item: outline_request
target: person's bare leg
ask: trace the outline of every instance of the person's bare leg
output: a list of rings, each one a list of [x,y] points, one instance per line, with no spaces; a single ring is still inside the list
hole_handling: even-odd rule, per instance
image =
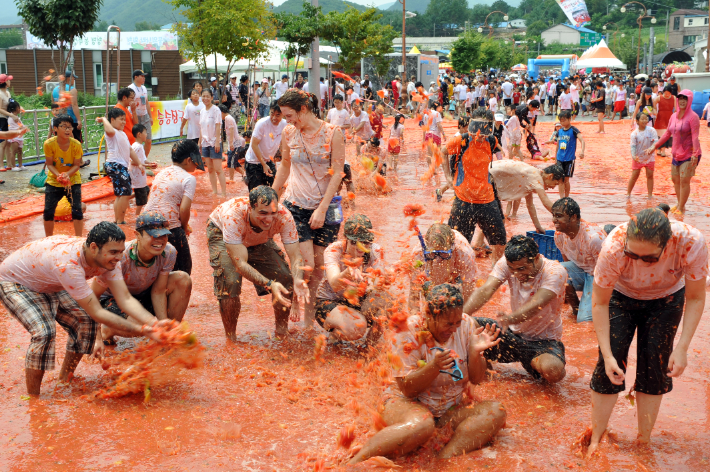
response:
[[[34,396],[39,396],[40,394],[42,380],[44,375],[45,371],[26,368],[25,370],[26,378],[26,386],[28,394]]]
[[[565,301],[569,304],[572,309],[575,320],[577,318],[578,310],[580,302],[576,290],[572,284],[568,282],[565,289]]]
[[[557,383],[564,379],[566,374],[565,365],[560,359],[552,354],[545,353],[535,358],[531,361],[531,366],[538,372],[550,383]]]
[[[82,358],[84,354],[71,352],[67,351],[59,373],[58,380],[64,382],[69,381],[69,374],[73,374],[75,370]]]
[[[312,240],[299,243],[304,266],[314,267],[309,276],[308,272],[304,273],[310,294],[310,301],[304,305],[304,328],[308,329],[312,328],[315,317],[315,304],[317,288],[325,272],[320,268],[324,265],[323,256],[324,247],[314,245]]]
[[[353,465],[375,456],[393,456],[405,454],[426,443],[435,432],[435,423],[430,411],[422,405],[407,399],[395,398],[387,402],[382,416],[388,426],[383,429],[369,439],[356,455],[350,460],[349,464]]]
[[[464,454],[480,448],[491,440],[500,430],[505,425],[506,417],[506,411],[500,403],[496,402],[483,402],[476,405],[472,408],[463,409],[462,413],[467,413],[465,418],[456,425],[454,434],[448,443],[439,454],[439,459],[448,459],[455,456]]]
[[[83,235],[84,224],[84,220],[83,219],[81,220],[74,220],[72,221],[75,233],[75,236],[80,237]]]
[[[520,206],[521,200],[519,199],[513,202],[512,216],[515,217],[517,216],[517,213]]]
[[[602,437],[607,428],[609,421],[619,394],[602,394],[592,391],[592,434],[587,454],[588,458],[595,452]]]
[[[232,298],[220,299],[219,302],[220,313],[225,331],[227,339],[233,342],[236,342],[236,330],[238,318],[241,310],[241,304],[239,296]]]
[[[215,172],[217,180],[219,181],[220,187],[222,191],[222,196],[225,197],[227,196],[226,189],[226,181],[223,167],[222,166],[222,159],[212,159],[212,166]]]
[[[483,232],[478,228],[474,231],[474,235],[472,241],[472,247],[475,249],[480,249],[484,248],[485,244]]]
[[[169,318],[179,322],[182,321],[189,303],[192,289],[192,279],[186,272],[180,271],[174,271],[169,274],[167,290],[167,313]]]
[[[45,235],[46,237],[51,236],[53,235],[54,227],[54,221],[43,221],[44,225]]]
[[[566,176],[563,180],[563,182],[558,186],[559,190],[560,198],[565,198],[565,182],[566,182],[568,178]]]
[[[690,192],[690,183],[691,177],[681,177],[680,182],[680,195],[678,203],[678,210],[682,213],[686,212],[685,206],[688,200]]]
[[[638,432],[637,441],[640,443],[646,443],[650,442],[651,433],[655,424],[663,397],[663,395],[652,395],[636,392],[638,421]]]
[[[627,185],[627,197],[630,197],[633,189],[635,185],[640,174],[640,169],[633,169]]]
[[[513,206],[513,201],[508,201],[506,205],[505,218],[510,218]]]
[[[218,195],[217,178],[214,166],[213,159],[209,158],[205,158],[204,161],[206,165],[208,171],[208,175],[212,190],[213,195]]]
[[[234,169],[230,167],[228,169],[228,177],[230,181],[234,181]]]
[[[647,186],[648,198],[651,199],[653,198],[654,178],[654,170],[647,167],[646,170]]]
[[[565,197],[569,197],[571,192],[571,182],[569,177],[568,177],[566,178],[565,179]]]
[[[492,268],[496,264],[499,259],[503,256],[504,249],[504,245],[491,245],[492,251],[491,256]]]
[[[136,205],[135,208],[135,213],[136,217],[138,217],[142,211],[143,206],[140,206]]]
[[[148,157],[150,153],[152,146],[152,141],[150,140],[146,140],[144,147],[146,157]]]
[[[671,176],[671,178],[673,183],[675,192],[676,194],[677,202],[676,206],[673,206],[672,209],[673,210],[677,209],[679,204],[680,204],[680,175],[678,174],[674,174],[672,171]]]
[[[129,205],[130,200],[130,196],[116,196],[115,199],[114,204],[115,222],[118,224],[125,223],[125,215]]]

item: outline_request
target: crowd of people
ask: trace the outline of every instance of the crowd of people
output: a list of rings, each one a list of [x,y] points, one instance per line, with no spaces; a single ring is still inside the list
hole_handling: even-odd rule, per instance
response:
[[[84,234],[80,168],[83,163],[80,128],[74,101],[53,109],[52,131],[44,146],[48,171],[44,215],[46,237],[24,245],[0,263],[0,299],[9,313],[32,335],[25,360],[26,392],[39,396],[44,373],[55,366],[56,321],[69,335],[59,381],[68,381],[84,355],[100,354],[119,337],[146,336],[160,342],[155,332],[164,320],[183,320],[192,291],[191,217],[199,170],[207,172],[214,198],[227,197],[224,159],[230,179],[242,174],[249,195],[221,201],[208,216],[206,237],[215,295],[227,340],[236,342],[244,279],[252,283],[260,296],[271,294],[276,336],[287,337],[289,322],[317,323],[336,342],[383,343],[400,362],[392,362],[394,382],[384,391],[382,416],[386,425],[351,456],[351,464],[376,456],[396,456],[417,449],[445,424],[455,431],[439,456],[446,459],[478,449],[494,438],[506,422],[505,406],[493,400],[471,404],[467,386],[487,381],[488,362],[520,363],[533,382],[559,383],[566,375],[562,306],[569,305],[577,322],[594,322],[600,356],[591,378],[592,427],[588,453],[596,451],[625,381],[628,351],[636,332],[639,442],[648,443],[663,396],[687,365],[687,351],[704,309],[709,252],[703,235],[692,226],[668,219],[667,211],[685,212],[691,178],[700,159],[699,118],[691,109],[693,93],[674,86],[673,76],[657,96],[658,82],[643,83],[641,93],[627,91],[628,80],[616,76],[516,81],[509,75],[447,75],[429,85],[395,78],[374,94],[367,76],[336,80],[313,95],[300,76],[290,88],[287,75],[275,85],[266,80],[250,88],[248,77],[232,75],[226,88],[214,77],[207,89],[196,83],[184,112],[180,140],[171,147],[171,165],[157,172],[151,186],[146,183],[152,118],[142,70],[135,70],[132,85],[118,91],[118,103],[96,122],[102,125],[108,150],[106,169],[114,190],[114,221],[101,221]],[[422,141],[433,176],[440,166],[448,184],[435,194],[438,201],[448,189],[454,193],[449,219],[418,233],[419,246],[406,258],[409,281],[406,323],[395,329],[390,321],[392,297],[383,281],[400,269],[388,265],[371,220],[361,209],[344,218],[342,187],[351,199],[361,181],[373,182],[374,192],[386,193],[388,173],[397,173],[399,151],[405,147],[404,119],[417,119]],[[676,208],[647,208],[622,225],[601,228],[583,220],[579,204],[569,196],[576,158],[584,158],[586,142],[574,123],[579,113],[597,113],[601,134],[605,118],[631,117],[629,196],[642,167],[647,171],[649,198],[653,195],[653,157],[671,138],[672,176],[678,201]],[[505,218],[516,214],[523,197],[537,233],[545,233],[534,205],[535,194],[552,219],[562,262],[544,257],[533,237],[506,234]],[[70,199],[75,237],[53,236],[55,207],[62,197]],[[558,122],[548,148],[541,150],[535,135],[537,116],[554,113]],[[476,316],[506,284],[511,306],[495,318]],[[126,212],[135,197],[135,239],[126,241]],[[248,127],[239,130],[241,106],[255,103]],[[555,162],[540,169],[523,160],[550,156]],[[447,137],[442,121],[458,119],[458,133]],[[490,255],[490,265],[482,274],[475,258]],[[348,147],[360,158],[351,166],[345,157]],[[0,132],[2,139],[18,137],[18,129]],[[557,187],[560,199],[551,200],[545,190]],[[8,101],[0,112],[14,120]],[[384,125],[384,115],[395,115],[391,126]],[[0,96],[9,79],[0,75]],[[682,320],[681,340],[672,344]],[[530,155],[520,152],[523,136]]]

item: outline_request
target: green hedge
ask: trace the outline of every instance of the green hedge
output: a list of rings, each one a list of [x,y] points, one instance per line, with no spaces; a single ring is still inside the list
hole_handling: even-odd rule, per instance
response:
[[[42,95],[32,95],[28,96],[23,94],[16,95],[12,94],[13,98],[26,110],[36,109],[51,108],[52,99],[51,94],[46,93]],[[78,92],[77,97],[79,107],[105,106],[106,102],[106,97],[96,96],[92,94],[82,92]],[[109,104],[113,105],[117,103],[117,94],[111,94],[109,98]],[[163,100],[176,100],[181,98],[177,96],[168,97],[163,98]]]

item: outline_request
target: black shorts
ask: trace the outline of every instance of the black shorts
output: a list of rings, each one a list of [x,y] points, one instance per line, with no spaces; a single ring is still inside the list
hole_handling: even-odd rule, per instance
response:
[[[453,204],[448,225],[459,232],[470,242],[473,236],[476,224],[478,224],[490,245],[505,245],[507,240],[503,216],[501,209],[500,203],[496,198],[491,202],[484,204],[474,204],[465,202],[456,197]]]
[[[536,340],[534,341],[526,340],[507,329],[504,334],[502,331],[500,335],[501,341],[497,346],[490,348],[484,352],[484,357],[490,360],[502,363],[520,362],[525,370],[537,379],[542,378],[541,374],[534,369],[531,364],[533,360],[543,354],[552,354],[566,364],[565,355],[565,349],[563,343],[558,340]],[[482,326],[489,324],[499,326],[494,319],[475,317],[476,322]]]
[[[299,237],[299,242],[313,241],[314,245],[326,247],[336,241],[341,225],[330,225],[324,224],[321,228],[315,229],[311,229],[309,221],[315,210],[306,209],[299,207],[288,201],[284,201],[284,205],[291,213],[296,224]]]
[[[553,106],[555,103],[555,97],[553,96],[551,96],[547,98],[549,106]]]
[[[556,165],[558,165],[563,168],[564,174],[565,177],[572,178],[574,173],[575,163],[576,159],[571,161],[556,161]]]
[[[128,315],[123,312],[112,295],[103,296],[100,300],[101,306],[108,311],[121,317],[127,320]],[[147,311],[153,315],[155,315],[151,294],[152,287],[150,287],[139,294],[133,296],[143,307]]]
[[[168,237],[168,242],[176,248],[177,252],[175,265],[172,271],[185,271],[188,275],[191,274],[192,264],[190,249],[185,230],[181,227],[170,229],[171,233]]]
[[[249,191],[261,185],[272,186],[276,173],[276,167],[273,161],[266,161],[267,166],[269,167],[272,173],[271,177],[267,176],[264,172],[262,164],[254,164],[246,162],[244,167],[245,169],[246,181]]]
[[[353,182],[352,177],[351,166],[347,163],[345,163],[344,166],[343,173],[346,175],[342,178],[342,182],[346,184],[351,183]]]
[[[9,124],[8,123],[8,119],[5,117],[0,117],[0,131],[6,131],[10,130],[8,128]],[[5,141],[5,139],[0,139],[0,143]]]
[[[361,311],[361,306],[354,305],[349,303],[345,300],[316,299],[315,308],[315,319],[320,326],[324,328],[324,323],[329,313],[338,306],[346,306],[358,311]],[[370,328],[374,322],[371,316],[366,316],[367,323],[367,327]],[[332,329],[327,330],[332,332]]]
[[[503,102],[505,107],[511,106],[512,102],[512,99],[504,99]]]
[[[57,187],[47,184],[45,186],[45,202],[43,214],[43,221],[54,221],[56,208],[60,200],[66,195],[71,204],[71,210],[72,220],[83,220],[83,212],[81,206],[82,202],[81,198],[81,184],[72,184],[70,193],[66,187]]]
[[[227,151],[227,167],[234,169],[242,167],[238,159],[244,159],[247,146],[243,146],[231,151]]]
[[[73,138],[82,143],[83,143],[82,131],[78,127],[78,123],[76,122],[72,122],[73,129],[72,130]]]
[[[573,105],[572,116],[578,116],[579,114],[580,108],[580,104],[575,102]]]
[[[626,373],[628,351],[637,330],[637,369],[634,390],[651,395],[661,395],[672,391],[672,379],[667,375],[669,357],[673,349],[674,338],[683,314],[685,298],[685,288],[664,298],[652,300],[637,300],[614,291],[609,303],[610,345],[612,353],[619,367]],[[625,384],[613,385],[606,374],[603,356],[599,350],[599,358],[590,383],[590,388],[595,392],[602,394],[615,394],[625,390]]]
[[[150,185],[142,188],[134,188],[133,190],[135,197],[135,206],[143,206],[147,204],[149,196],[150,190]]]

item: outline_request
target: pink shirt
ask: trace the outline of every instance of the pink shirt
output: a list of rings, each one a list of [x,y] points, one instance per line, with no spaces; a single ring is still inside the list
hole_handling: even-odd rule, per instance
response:
[[[476,261],[475,254],[471,246],[463,235],[456,230],[452,230],[454,233],[454,244],[452,248],[452,258],[446,261],[435,260],[433,264],[452,264],[451,271],[441,271],[450,274],[447,279],[440,278],[437,270],[431,270],[430,279],[433,286],[445,283],[458,284],[457,279],[460,278],[462,282],[474,282],[477,276]],[[414,252],[414,260],[424,262],[423,253],[420,249]],[[422,266],[422,272],[425,266]]]
[[[427,407],[435,417],[440,417],[450,408],[459,403],[468,384],[468,347],[475,334],[476,325],[473,319],[467,315],[463,313],[461,325],[445,344],[440,344],[434,340],[434,345],[449,350],[456,354],[463,379],[455,382],[449,374],[440,373],[428,388],[419,394],[415,399]],[[438,350],[431,351],[426,344],[419,344],[417,337],[418,332],[426,329],[424,325],[424,319],[419,316],[411,316],[407,321],[407,330],[394,334],[390,349],[393,354],[399,356],[403,364],[401,368],[393,367],[392,373],[393,377],[404,377],[420,368],[417,363],[422,360],[428,363],[432,362]],[[405,398],[396,383],[389,386],[385,391],[385,395]]]
[[[160,275],[169,275],[176,263],[177,251],[170,243],[167,244],[162,254],[155,257],[150,265],[146,265],[137,260],[136,239],[126,243],[126,247],[121,260],[121,270],[124,280],[129,291],[132,295],[136,295],[140,294],[151,287]],[[107,286],[103,281],[97,279],[98,285]],[[107,290],[107,295],[111,292]]]
[[[93,268],[88,265],[84,256],[83,245],[86,239],[59,235],[44,238],[29,243],[9,255],[0,265],[0,280],[14,282],[38,293],[55,293],[65,290],[76,300],[85,299],[93,294],[87,280],[96,277],[106,286],[112,281],[123,279],[120,262],[112,272],[101,268]]]
[[[689,225],[679,222],[671,222],[672,235],[659,261],[653,264],[631,259],[624,255],[628,223],[621,224],[611,232],[603,243],[594,274],[594,283],[603,288],[612,288],[629,297],[640,300],[652,300],[664,298],[676,292],[685,286],[685,277],[694,281],[700,280],[708,276],[708,250],[702,233]]]
[[[190,200],[194,200],[196,185],[196,178],[186,171],[178,166],[173,165],[164,169],[157,174],[154,180],[151,188],[149,200],[142,211],[157,211],[163,215],[169,222],[169,229],[181,227],[180,216],[180,207],[183,197],[187,196]]]
[[[570,239],[566,234],[559,232],[555,233],[554,240],[557,247],[566,259],[575,263],[581,269],[590,275],[594,274],[594,269],[604,240],[606,236],[602,229],[596,226],[591,225],[585,221],[581,221],[579,231],[577,235],[574,239]]]
[[[560,340],[562,336],[562,320],[560,314],[560,308],[564,299],[565,287],[568,275],[566,271],[559,262],[547,259],[542,255],[542,268],[533,279],[525,283],[520,282],[512,273],[508,267],[506,258],[502,257],[495,265],[490,275],[503,282],[507,281],[510,288],[511,307],[514,312],[530,301],[535,294],[541,289],[548,289],[558,296],[539,310],[538,314],[522,323],[510,326],[511,331],[527,340]]]
[[[345,266],[342,261],[346,246],[346,241],[340,240],[329,245],[324,252],[324,264],[326,273],[329,267],[337,267],[339,271],[345,270]],[[369,268],[380,269],[384,269],[384,257],[382,248],[377,244],[373,242],[370,252],[370,256],[368,262],[361,267],[361,271],[364,272]],[[344,299],[343,290],[335,292],[328,281],[327,277],[324,277],[318,288],[316,297],[320,299],[335,300],[339,300]]]
[[[236,197],[218,206],[211,214],[209,218],[222,232],[224,242],[231,245],[242,244],[246,247],[250,247],[266,243],[269,239],[273,239],[274,235],[280,234],[283,245],[296,243],[299,241],[297,229],[292,215],[283,205],[279,204],[277,215],[268,231],[255,232],[249,220],[250,205],[247,197]]]

